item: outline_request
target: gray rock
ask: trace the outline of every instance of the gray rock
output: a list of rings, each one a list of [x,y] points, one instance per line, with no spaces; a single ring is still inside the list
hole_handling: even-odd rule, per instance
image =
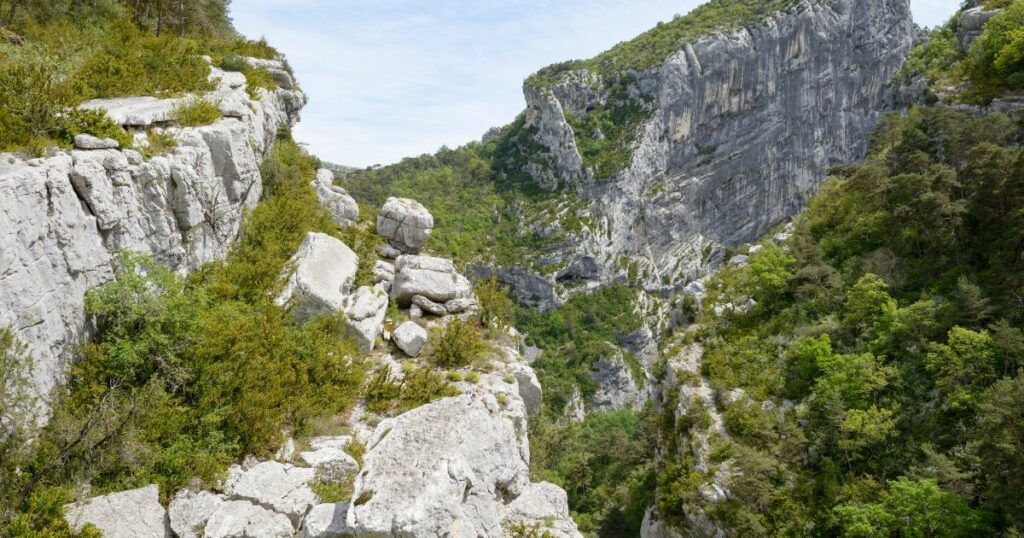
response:
[[[412,304],[419,307],[424,312],[436,316],[444,316],[450,313],[446,310],[445,306],[434,302],[427,298],[421,295],[415,295],[412,299]]]
[[[960,15],[957,31],[958,40],[961,48],[966,53],[981,34],[985,23],[1001,11],[997,9],[991,10],[987,10],[982,7],[974,7],[963,11]]]
[[[81,531],[86,524],[93,524],[108,538],[164,538],[169,536],[166,512],[159,502],[159,489],[155,484],[141,488],[92,498],[84,502],[65,506],[65,518],[70,526],[77,532]]]
[[[313,469],[297,467],[272,461],[260,463],[237,476],[227,484],[225,493],[234,499],[246,500],[287,516],[293,526],[297,526],[303,517],[316,501],[316,496],[307,484],[316,477]]]
[[[383,258],[390,259],[395,259],[403,254],[402,252],[395,248],[386,244],[382,244],[375,247],[376,253]]]
[[[419,306],[413,305],[409,309],[409,317],[414,320],[417,319],[421,319],[423,316],[423,311]]]
[[[563,411],[563,415],[569,420],[573,422],[582,422],[586,417],[586,406],[583,397],[578,388],[576,388],[570,396],[570,398]]]
[[[334,504],[322,504],[314,506],[304,521],[301,538],[346,538],[354,536],[351,529],[346,522],[347,515],[350,507],[350,503],[338,503]]]
[[[74,144],[76,148],[86,150],[113,149],[118,148],[120,144],[115,140],[110,138],[105,138],[101,139],[92,135],[86,134],[79,134],[74,137]]]
[[[457,272],[452,260],[419,255],[402,255],[395,262],[395,278],[392,284],[391,295],[402,307],[408,306],[415,295],[420,295],[434,302],[442,304],[454,299],[472,297],[472,286],[466,278]]]
[[[142,97],[126,97],[91,100],[81,104],[78,108],[88,110],[104,110],[109,117],[118,124],[131,127],[144,128],[172,122],[174,108],[180,104],[184,99],[180,98],[170,99],[161,99],[154,97],[144,96]]]
[[[417,253],[425,246],[434,224],[433,218],[427,209],[414,200],[393,197],[388,199],[382,208],[377,221],[377,232],[391,242],[392,246],[406,253]]]
[[[345,300],[353,285],[358,267],[358,256],[346,245],[335,237],[310,231],[289,263],[294,268],[284,289],[275,301],[279,305],[291,303],[295,315],[299,320],[322,314],[328,314],[342,310],[345,305]]]
[[[543,394],[541,385],[533,369],[526,364],[520,363],[511,363],[509,366],[516,380],[518,392],[526,407],[527,413],[530,417],[534,417],[538,415],[542,409]]]
[[[321,450],[327,448],[336,448],[343,451],[347,445],[352,441],[352,436],[348,435],[341,435],[339,436],[320,436],[310,439],[308,443],[312,450]]]
[[[427,331],[418,324],[411,321],[407,321],[399,326],[392,335],[392,339],[398,347],[410,357],[416,357],[419,355],[427,341],[428,337]]]
[[[570,515],[566,492],[556,485],[544,482],[530,484],[526,487],[523,493],[503,509],[502,524],[506,528],[516,525],[523,525],[527,528],[535,528],[542,534],[546,534],[556,538],[583,538]]]
[[[373,270],[374,283],[386,283],[389,285],[394,280],[395,274],[395,269],[393,264],[380,260],[376,260]]]
[[[447,313],[452,314],[457,314],[465,312],[477,305],[475,299],[469,298],[457,298],[446,302],[443,306]]]
[[[315,469],[319,479],[331,482],[340,481],[355,474],[359,469],[358,463],[340,447],[325,447],[312,451],[301,452],[299,456],[303,463]]]
[[[357,202],[341,187],[334,184],[334,175],[329,169],[322,169],[317,172],[316,177],[311,185],[321,204],[329,210],[335,223],[342,227],[348,227],[354,225],[359,219],[359,208]]]
[[[372,288],[365,286],[359,288],[356,293],[346,298],[344,304],[347,327],[349,334],[353,336],[361,349],[366,352],[372,350],[375,346],[377,338],[381,333],[389,301],[387,292],[378,284]]]
[[[598,388],[587,402],[587,410],[591,412],[615,411],[622,409],[640,409],[647,400],[647,394],[642,383],[637,383],[630,368],[626,363],[621,350],[615,348],[609,344],[607,353],[592,364],[591,377]]]
[[[234,500],[226,502],[212,514],[206,524],[204,531],[204,538],[291,538],[295,532],[294,526],[287,516],[262,507],[245,500]]]
[[[729,259],[728,265],[741,268],[748,265],[749,257],[746,255],[739,254],[741,255],[736,255]]]
[[[168,513],[171,530],[180,538],[204,538],[203,530],[211,516],[226,502],[221,496],[206,491],[194,492],[187,490],[182,490],[175,495],[168,507]]]

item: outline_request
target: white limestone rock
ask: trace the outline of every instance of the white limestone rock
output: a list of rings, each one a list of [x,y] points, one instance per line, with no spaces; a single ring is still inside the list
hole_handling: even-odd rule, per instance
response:
[[[308,443],[312,450],[320,450],[328,448],[335,448],[343,451],[347,445],[353,440],[352,436],[348,435],[340,435],[338,436],[321,436],[310,439]]]
[[[527,412],[530,417],[534,417],[538,415],[542,408],[542,399],[543,393],[541,385],[533,369],[527,364],[517,362],[513,362],[509,366],[516,380],[518,392],[526,407]]]
[[[129,127],[144,128],[169,123],[173,120],[173,109],[185,100],[183,98],[163,99],[147,96],[139,97],[123,97],[91,100],[81,104],[78,108],[88,110],[104,110],[109,117],[118,124]]]
[[[448,314],[459,314],[467,311],[476,306],[476,300],[473,298],[459,298],[448,301],[443,305]]]
[[[321,204],[329,210],[335,223],[342,227],[348,227],[354,225],[359,220],[359,208],[357,202],[341,187],[334,184],[334,175],[329,169],[322,169],[317,172],[316,177],[311,185]]]
[[[377,260],[372,271],[374,278],[374,283],[385,283],[389,285],[394,280],[395,274],[395,268],[393,264],[381,260]]]
[[[380,257],[393,260],[402,255],[402,252],[388,244],[380,244],[375,247],[375,251]]]
[[[445,316],[449,313],[444,305],[436,303],[421,295],[415,295],[412,299],[412,304],[419,307],[424,312],[436,316]]]
[[[308,468],[303,468],[272,461],[259,463],[228,482],[225,492],[230,498],[247,500],[287,516],[293,525],[297,526],[310,507],[316,502],[316,497],[308,485],[315,477],[315,470]]]
[[[203,530],[211,516],[221,508],[226,501],[223,497],[206,491],[194,492],[190,490],[182,490],[175,495],[168,507],[168,513],[171,530],[175,533],[178,538],[204,538]]]
[[[388,294],[381,285],[372,287],[362,286],[352,295],[345,298],[344,306],[348,333],[353,336],[361,349],[366,352],[371,351],[375,346],[377,337],[381,334],[384,320],[389,302]]]
[[[86,150],[113,149],[118,148],[120,144],[115,140],[110,138],[104,138],[102,139],[92,135],[83,133],[75,136],[74,139],[74,144],[76,148]]]
[[[404,352],[411,357],[417,357],[422,350],[428,339],[428,334],[426,330],[418,324],[412,321],[407,321],[400,325],[394,332],[392,336],[392,341]]]
[[[321,314],[327,314],[342,310],[345,306],[345,300],[352,288],[358,267],[358,256],[343,242],[329,235],[309,231],[290,263],[294,268],[284,289],[275,302],[280,305],[292,303],[294,312],[297,318],[302,319]]]
[[[346,521],[351,503],[344,503],[321,504],[314,506],[304,521],[301,538],[348,538],[354,536]]]
[[[407,253],[417,253],[425,246],[434,225],[433,217],[425,207],[415,200],[391,197],[387,200],[382,208],[377,220],[377,233],[390,241],[391,245],[397,249]]]
[[[327,447],[316,450],[301,452],[299,456],[303,463],[316,470],[317,478],[327,481],[340,481],[354,474],[359,470],[359,466],[355,459],[341,448],[333,447]]]
[[[521,495],[504,508],[502,518],[502,524],[506,529],[516,525],[523,525],[529,529],[535,529],[542,534],[549,534],[554,538],[583,538],[570,515],[566,492],[556,485],[545,482],[529,484]]]
[[[293,524],[286,515],[264,508],[246,500],[232,500],[224,503],[212,514],[206,524],[203,534],[204,538],[290,538],[294,536],[295,530]]]
[[[414,296],[420,295],[434,302],[443,304],[454,299],[473,297],[472,286],[467,279],[456,271],[452,260],[420,255],[402,255],[395,260],[395,277],[391,289],[391,295],[401,307],[406,307],[411,303]]]
[[[168,538],[169,534],[166,512],[159,502],[159,491],[157,485],[150,485],[142,488],[95,497],[84,502],[71,504],[65,507],[65,520],[78,533],[89,523],[101,530],[105,538]]]
[[[349,511],[348,523],[356,536],[502,536],[500,507],[504,500],[519,497],[529,482],[529,450],[525,409],[520,399],[513,394],[502,407],[493,395],[469,394],[457,397],[441,399],[380,423],[369,443],[362,470],[357,478],[353,498],[359,500]]]

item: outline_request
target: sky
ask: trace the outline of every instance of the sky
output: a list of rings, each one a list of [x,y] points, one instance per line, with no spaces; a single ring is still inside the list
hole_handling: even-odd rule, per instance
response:
[[[510,123],[524,107],[521,81],[540,68],[553,63],[592,56],[702,3],[698,0],[232,0],[232,14],[237,30],[251,38],[265,37],[287,57],[310,100],[294,135],[322,160],[357,167],[395,163],[402,158],[434,152],[442,146],[456,147],[477,139],[491,127]],[[925,27],[943,23],[954,13],[960,0],[911,0],[916,22]]]

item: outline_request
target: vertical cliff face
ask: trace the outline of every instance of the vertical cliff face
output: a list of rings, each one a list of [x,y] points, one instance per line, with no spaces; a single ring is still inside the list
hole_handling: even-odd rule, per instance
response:
[[[37,393],[44,397],[61,378],[74,352],[90,332],[84,309],[85,291],[113,279],[112,262],[117,251],[129,250],[148,253],[177,271],[185,272],[224,256],[237,235],[244,212],[258,203],[263,189],[258,165],[272,146],[277,129],[295,123],[306,96],[294,89],[262,90],[261,99],[249,99],[241,73],[224,73],[214,68],[212,76],[220,79],[219,89],[209,97],[220,104],[224,117],[211,125],[172,130],[178,145],[170,153],[148,159],[132,149],[75,150],[26,161],[9,154],[0,155],[0,326],[8,327],[29,346],[34,358],[32,381]],[[176,100],[130,98],[89,102],[85,106],[104,109],[118,122],[138,130],[167,125]]]
[[[589,203],[589,224],[574,240],[563,243],[558,254],[567,265],[582,259],[596,260],[601,267],[582,279],[607,282],[623,275],[621,259],[625,255],[639,263],[641,280],[649,290],[684,284],[713,259],[722,246],[752,241],[800,210],[833,165],[851,162],[865,154],[867,136],[890,102],[890,80],[905,61],[916,35],[907,0],[802,0],[758,24],[727,33],[716,33],[694,40],[652,69],[619,74],[616,80],[584,70],[568,71],[545,85],[526,84],[526,126],[543,152],[525,167],[542,188],[571,190]],[[646,118],[637,125],[627,164],[611,175],[587,166],[581,136],[601,140],[604,133],[579,131],[593,111],[626,104]]]

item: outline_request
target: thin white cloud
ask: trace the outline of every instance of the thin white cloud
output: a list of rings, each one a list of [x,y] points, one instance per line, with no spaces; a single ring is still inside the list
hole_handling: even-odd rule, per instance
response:
[[[481,0],[374,0],[233,0],[232,14],[239,30],[252,37],[264,36],[287,55],[310,99],[295,135],[324,160],[355,166],[390,163],[404,157],[432,152],[443,145],[456,146],[477,138],[490,127],[510,122],[522,109],[521,83],[525,77],[545,65],[570,59],[589,57],[699,4],[699,0]],[[911,0],[922,24],[937,24],[954,12],[956,0]]]

